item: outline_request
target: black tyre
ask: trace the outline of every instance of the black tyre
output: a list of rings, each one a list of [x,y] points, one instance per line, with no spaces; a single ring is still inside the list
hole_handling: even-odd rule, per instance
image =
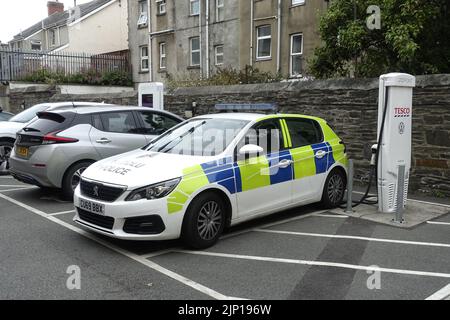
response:
[[[0,175],[5,175],[9,173],[9,158],[12,150],[14,146],[14,142],[10,141],[1,141],[0,144]]]
[[[182,232],[182,240],[189,246],[195,249],[204,249],[212,246],[216,243],[223,232],[226,220],[226,206],[223,199],[217,194],[208,192],[200,195],[191,203],[185,215]]]
[[[93,162],[88,161],[84,161],[74,165],[67,170],[64,176],[62,183],[62,194],[65,199],[72,199],[75,189],[79,183],[81,179],[81,175]]]
[[[346,188],[346,175],[341,170],[335,169],[330,172],[327,178],[325,183],[321,202],[323,206],[328,209],[338,207],[342,203]]]

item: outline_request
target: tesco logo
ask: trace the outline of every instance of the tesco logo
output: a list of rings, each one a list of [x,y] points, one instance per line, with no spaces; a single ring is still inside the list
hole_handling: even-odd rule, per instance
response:
[[[409,117],[411,114],[411,108],[409,107],[397,107],[395,108],[394,109],[394,117]]]

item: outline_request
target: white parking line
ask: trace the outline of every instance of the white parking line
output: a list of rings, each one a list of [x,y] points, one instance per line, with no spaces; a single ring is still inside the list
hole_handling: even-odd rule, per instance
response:
[[[386,268],[381,267],[365,266],[356,265],[341,263],[314,261],[290,259],[257,256],[243,255],[230,254],[200,251],[179,250],[174,252],[197,255],[212,256],[217,257],[238,259],[258,261],[272,262],[290,264],[294,264],[314,266],[332,267],[368,271],[376,271],[388,273],[402,274],[422,276],[446,278],[450,278],[450,274],[444,273],[410,270]]]
[[[449,297],[450,297],[450,284],[449,284],[443,288],[427,298],[424,300],[443,300]]]
[[[20,184],[16,184],[14,185],[0,185],[0,187],[19,187],[23,186],[24,187],[28,187],[28,185]]]
[[[141,258],[147,259],[163,255],[170,253],[174,250],[177,250],[177,248],[173,248],[171,249],[167,249],[158,251],[151,253],[140,255]]]
[[[349,217],[350,216],[340,215],[323,214],[314,214],[311,216],[320,217],[331,218],[335,218],[348,219]]]
[[[399,240],[389,239],[375,238],[355,236],[341,235],[320,234],[316,233],[311,233],[297,232],[277,230],[258,229],[254,229],[255,232],[260,232],[289,235],[302,236],[319,237],[324,238],[345,239],[360,240],[365,241],[378,242],[391,243],[413,245],[424,246],[443,247],[450,248],[450,244],[440,243],[422,242]]]
[[[17,205],[29,211],[55,223],[73,231],[110,249],[125,256],[146,266],[171,278],[204,294],[219,300],[232,300],[238,298],[227,296],[176,273],[138,255],[127,251],[107,242],[88,232],[52,216],[50,216],[46,213],[7,196],[0,193],[0,198],[1,198]]]
[[[29,186],[31,187],[26,187],[14,188],[10,189],[0,190],[0,194],[2,192],[9,192],[16,191],[25,190],[38,188],[39,187]]]
[[[57,216],[71,213],[75,213],[75,210],[68,210],[70,211],[56,212],[58,213],[49,214],[49,216]]]
[[[450,205],[439,203],[426,201],[413,199],[409,198],[407,198],[407,201],[417,202],[418,203],[434,205],[441,206],[445,207],[450,208]],[[353,191],[353,193],[364,195],[365,193],[363,192]],[[375,195],[369,195],[369,197],[378,197]]]
[[[450,223],[446,222],[431,221],[427,221],[427,224],[440,225],[446,225],[450,226]]]

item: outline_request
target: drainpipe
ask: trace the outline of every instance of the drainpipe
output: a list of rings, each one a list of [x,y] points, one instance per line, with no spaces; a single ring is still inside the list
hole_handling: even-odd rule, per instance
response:
[[[277,33],[278,31],[277,40],[277,72],[278,74],[281,70],[280,71],[281,65],[281,41],[281,0],[278,0],[277,16],[278,28]]]
[[[200,55],[200,78],[203,79],[203,73],[202,56],[203,56],[202,51],[202,0],[200,0],[199,3],[199,37]]]
[[[148,29],[149,35],[148,33],[149,40],[148,47],[149,53],[148,51],[149,57],[149,81],[153,83],[153,40],[151,35],[152,31],[151,20],[152,15],[151,14],[151,0],[147,0],[148,8],[148,19],[147,17],[148,25]]]
[[[251,0],[250,19],[250,66],[253,66],[253,39],[254,21],[254,0]]]
[[[206,40],[206,78],[208,79],[210,75],[210,61],[209,42],[209,8],[210,10],[209,0],[206,0],[206,36],[205,34]]]

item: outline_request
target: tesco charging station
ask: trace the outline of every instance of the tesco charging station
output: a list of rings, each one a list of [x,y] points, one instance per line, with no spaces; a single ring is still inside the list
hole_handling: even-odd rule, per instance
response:
[[[396,213],[395,222],[402,222],[402,213],[405,206],[408,192],[409,172],[411,167],[412,121],[412,101],[413,89],[415,86],[415,77],[408,74],[396,73],[392,73],[380,76],[379,97],[378,130],[378,145],[374,146],[377,157],[378,211],[384,213]]]
[[[138,100],[139,106],[147,107],[152,108],[159,110],[164,110],[164,87],[163,83],[155,82],[149,83],[143,83],[139,84],[138,89]]]

